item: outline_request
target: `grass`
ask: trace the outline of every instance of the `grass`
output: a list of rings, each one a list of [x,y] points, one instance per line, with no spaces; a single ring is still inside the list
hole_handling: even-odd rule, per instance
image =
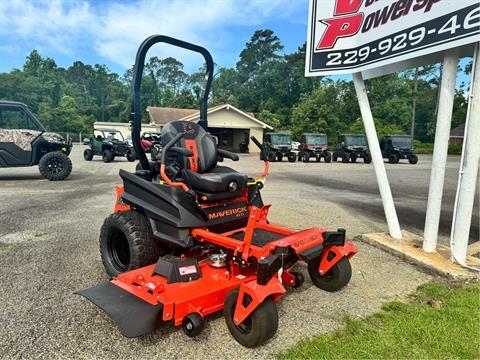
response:
[[[430,143],[422,143],[419,141],[415,140],[414,143],[414,148],[415,153],[420,154],[433,154],[434,144]],[[452,155],[460,155],[462,152],[462,145],[449,145],[448,149],[448,153]]]
[[[387,303],[383,306],[381,311],[363,320],[346,319],[345,329],[332,334],[324,335],[300,343],[285,353],[279,355],[279,359],[295,359],[299,358],[316,359],[413,359],[479,359],[480,349],[480,290],[478,286],[468,285],[456,287],[437,283],[429,283],[419,287],[416,293],[412,295],[410,304],[396,301]]]

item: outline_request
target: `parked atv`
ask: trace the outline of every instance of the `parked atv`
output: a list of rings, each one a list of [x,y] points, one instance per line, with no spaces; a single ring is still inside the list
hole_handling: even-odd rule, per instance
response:
[[[267,160],[270,162],[278,161],[282,161],[284,156],[288,159],[289,162],[295,162],[297,158],[296,154],[292,150],[292,140],[290,134],[282,133],[266,133],[264,137],[264,144],[268,158],[264,159],[262,153],[260,155],[261,160]]]
[[[371,155],[369,151],[366,137],[363,135],[348,134],[344,134],[338,137],[338,144],[335,146],[333,154],[333,161],[337,161],[338,158],[342,158],[342,163],[354,162],[359,158],[363,158],[364,162],[368,164],[372,161]]]
[[[100,155],[105,163],[108,163],[112,161],[118,156],[126,156],[128,161],[133,162],[136,158],[133,148],[129,146],[127,140],[126,142],[121,133],[114,129],[101,128],[93,130],[94,132],[90,139],[86,139],[86,143],[91,147],[84,150],[84,159],[87,161],[91,161],[94,155]]]
[[[141,146],[142,148],[145,153],[150,153],[152,161],[156,160],[159,155],[160,155],[161,149],[161,138],[159,133],[147,133],[147,132],[142,134],[140,141],[141,141]]]
[[[40,173],[45,178],[52,181],[57,181],[66,179],[70,175],[72,168],[72,163],[68,155],[70,154],[72,146],[70,141],[66,141],[60,134],[47,132],[43,126],[24,103],[8,101],[0,101],[0,168],[39,166]]]
[[[414,152],[412,137],[407,135],[393,135],[391,136],[386,136],[380,140],[380,146],[383,158],[388,159],[389,163],[394,164],[398,163],[400,159],[408,159],[410,164],[418,164],[418,156]]]
[[[309,162],[312,157],[318,162],[323,158],[326,163],[330,163],[332,158],[331,154],[328,150],[327,134],[318,133],[302,134],[300,143],[299,147],[299,151],[298,158],[305,162]]]

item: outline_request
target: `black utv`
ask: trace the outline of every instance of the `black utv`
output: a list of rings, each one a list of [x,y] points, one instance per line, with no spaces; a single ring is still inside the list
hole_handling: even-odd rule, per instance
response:
[[[326,134],[318,133],[305,133],[307,134],[302,134],[299,147],[299,151],[298,158],[305,162],[309,162],[312,157],[318,162],[323,158],[326,163],[331,163],[331,154],[328,150],[328,143]]]
[[[268,159],[267,160],[271,162],[278,161],[282,161],[283,157],[287,157],[289,162],[296,162],[297,158],[296,154],[292,150],[292,140],[290,134],[282,133],[266,133],[264,137],[264,144],[266,151]],[[264,160],[262,154],[259,159]]]
[[[84,159],[87,161],[91,161],[94,155],[100,155],[105,163],[109,163],[119,156],[128,158],[126,159],[131,162],[135,161],[136,157],[133,149],[118,130],[105,128],[97,128],[89,139],[85,139],[84,144],[88,145],[91,147],[84,150]]]
[[[338,137],[338,144],[335,146],[333,154],[333,161],[337,162],[338,158],[342,158],[342,163],[355,162],[359,158],[363,158],[364,162],[368,164],[371,163],[372,159],[369,150],[367,141],[366,136],[362,135],[350,134],[345,134]]]
[[[67,142],[60,134],[48,132],[28,108],[25,104],[18,102],[6,101],[0,100],[0,168],[39,166],[40,173],[45,178],[52,181],[57,181],[66,179],[70,175],[72,168],[72,163],[68,155],[70,154],[72,146],[70,141]]]
[[[400,159],[408,159],[410,164],[418,164],[418,156],[414,152],[412,137],[407,135],[393,135],[383,137],[380,141],[380,146],[383,158],[388,159],[389,163],[394,164],[398,163]]]

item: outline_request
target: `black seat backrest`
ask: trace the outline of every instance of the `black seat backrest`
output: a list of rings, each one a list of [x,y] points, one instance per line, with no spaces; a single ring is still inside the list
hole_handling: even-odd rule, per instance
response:
[[[175,145],[178,147],[183,147],[192,150],[193,156],[180,161],[180,163],[184,164],[184,168],[199,173],[204,173],[214,168],[217,164],[218,157],[217,150],[217,145],[212,136],[207,133],[203,128],[196,123],[185,121],[172,121],[164,126],[161,133],[161,138],[162,146],[164,146],[179,133],[183,133],[184,135],[182,139]]]

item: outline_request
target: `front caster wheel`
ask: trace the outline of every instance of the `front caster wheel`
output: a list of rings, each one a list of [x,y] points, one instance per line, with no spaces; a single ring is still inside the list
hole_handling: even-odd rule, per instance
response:
[[[326,291],[332,292],[340,290],[348,284],[351,278],[352,272],[351,265],[348,258],[344,257],[335,264],[329,271],[322,275],[319,273],[319,269],[321,258],[321,256],[308,263],[308,271],[311,279],[314,284],[319,288]]]
[[[293,284],[291,284],[289,285],[293,288],[298,288],[302,286],[304,282],[305,279],[302,273],[294,271],[293,271],[289,273],[292,275],[293,275],[295,279]]]
[[[232,336],[242,345],[248,348],[253,348],[263,344],[275,335],[278,327],[278,314],[276,304],[270,297],[264,300],[242,324],[236,326],[233,319],[239,291],[238,288],[231,291],[227,296],[224,303],[224,314],[227,326]]]
[[[184,317],[184,318],[182,322],[182,328],[186,335],[190,337],[194,337],[199,335],[202,331],[204,329],[205,321],[200,314],[196,313],[191,313]]]

